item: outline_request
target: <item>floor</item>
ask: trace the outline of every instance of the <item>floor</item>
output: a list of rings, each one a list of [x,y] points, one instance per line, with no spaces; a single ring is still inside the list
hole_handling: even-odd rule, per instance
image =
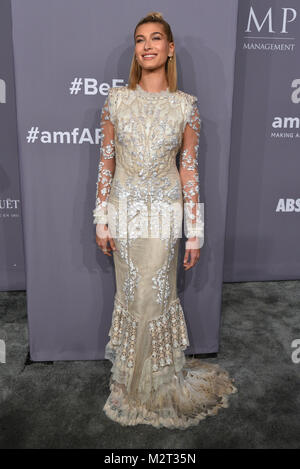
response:
[[[112,421],[101,411],[109,392],[108,386],[111,364],[108,360],[66,362],[31,362],[29,356],[25,291],[0,292],[0,339],[9,338],[6,363],[0,363],[0,448],[104,448],[108,449],[153,448],[169,449],[214,448],[300,448],[300,320],[300,281],[224,283],[222,309],[220,350],[218,354],[204,359],[219,364],[228,370],[240,392],[230,397],[230,407],[200,422],[198,426],[185,430],[156,429],[150,426],[123,427]],[[294,339],[299,339],[299,354],[291,345]]]

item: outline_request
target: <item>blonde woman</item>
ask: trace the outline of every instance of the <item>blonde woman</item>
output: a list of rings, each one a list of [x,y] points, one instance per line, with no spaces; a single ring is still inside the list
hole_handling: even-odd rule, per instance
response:
[[[106,256],[113,256],[116,279],[116,290],[109,339],[104,356],[113,363],[110,379],[110,393],[103,409],[108,417],[123,425],[149,424],[155,427],[186,428],[197,424],[207,416],[216,414],[221,407],[228,407],[228,396],[237,390],[227,372],[218,365],[206,363],[195,358],[185,357],[184,351],[189,344],[185,319],[176,288],[178,250],[183,219],[186,238],[184,266],[186,271],[198,262],[204,238],[199,196],[197,154],[201,122],[196,97],[177,89],[177,79],[175,46],[170,26],[157,11],[149,14],[138,23],[134,31],[135,50],[131,66],[128,86],[114,87],[110,89],[102,109],[101,120],[101,145],[95,209],[93,213],[96,230],[96,242]],[[179,172],[175,160],[179,151]]]

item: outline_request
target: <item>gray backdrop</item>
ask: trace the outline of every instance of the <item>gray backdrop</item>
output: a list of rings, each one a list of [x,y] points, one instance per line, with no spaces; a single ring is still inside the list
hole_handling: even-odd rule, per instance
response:
[[[21,202],[18,159],[17,127],[15,93],[14,68],[12,37],[11,8],[10,0],[1,0],[0,7],[0,291],[17,290],[25,289],[24,253],[23,244]]]
[[[244,0],[239,2],[238,27],[230,163],[230,171],[226,227],[224,269],[224,281],[251,281],[300,279],[300,254],[299,243],[300,221],[300,133],[299,129],[300,77],[299,69],[300,57],[300,0],[279,1]]]
[[[183,252],[181,252],[178,287],[185,313],[191,345],[187,353],[214,352],[218,351],[228,172],[237,8],[237,0],[177,1],[160,2],[129,1],[100,2],[96,0],[51,0],[12,0],[12,8],[20,166],[24,236],[26,257],[27,301],[29,327],[30,353],[32,360],[70,360],[103,358],[111,317],[115,287],[113,261],[101,253],[95,242],[95,227],[92,223],[92,211],[94,207],[99,150],[99,125],[101,109],[109,86],[126,84],[133,50],[133,29],[138,20],[150,10],[160,10],[172,26],[176,44],[180,89],[198,96],[203,127],[200,140],[199,161],[201,200],[205,205],[206,239],[198,265],[185,274],[182,268]],[[71,94],[69,88],[75,78],[95,80],[100,90],[95,94],[88,88],[81,87],[78,93]],[[55,131],[67,132],[63,143],[53,135]]]

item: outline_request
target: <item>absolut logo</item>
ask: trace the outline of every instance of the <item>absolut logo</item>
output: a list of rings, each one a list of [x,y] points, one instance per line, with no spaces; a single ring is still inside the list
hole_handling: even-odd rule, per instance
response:
[[[280,198],[277,203],[276,212],[295,212],[299,213],[300,211],[300,198],[294,199],[296,198]]]

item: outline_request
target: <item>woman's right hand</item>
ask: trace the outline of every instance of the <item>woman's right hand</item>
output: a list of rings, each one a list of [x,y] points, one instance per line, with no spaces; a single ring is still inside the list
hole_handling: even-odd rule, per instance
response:
[[[113,255],[110,253],[113,249],[114,252],[116,249],[115,243],[111,235],[107,224],[96,224],[96,242],[97,244],[101,249],[103,253],[109,256]]]

